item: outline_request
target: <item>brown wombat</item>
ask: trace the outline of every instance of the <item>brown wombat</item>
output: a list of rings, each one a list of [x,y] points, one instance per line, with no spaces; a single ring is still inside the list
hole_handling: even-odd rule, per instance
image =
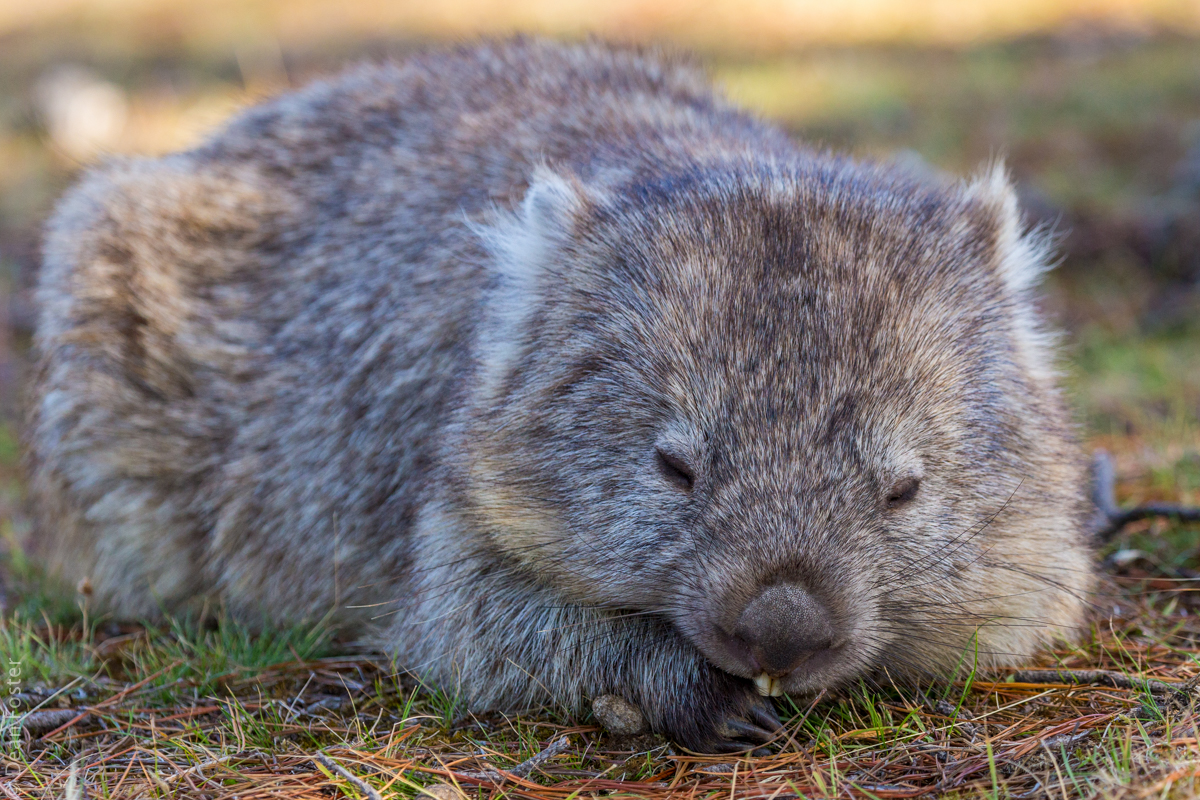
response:
[[[90,578],[98,601],[118,616],[148,617],[212,597],[246,618],[293,621],[333,615],[344,628],[383,643],[403,667],[459,692],[474,708],[580,705],[609,692],[636,702],[654,727],[694,750],[731,750],[766,740],[778,723],[764,694],[803,693],[873,675],[899,679],[944,674],[965,658],[986,667],[1017,662],[1079,626],[1090,578],[1081,462],[1055,381],[1051,348],[1030,295],[1046,260],[1043,239],[1023,233],[1013,193],[998,169],[961,186],[808,150],[716,97],[698,72],[676,61],[637,51],[521,40],[469,47],[358,70],[251,109],[198,149],[160,159],[116,161],[91,173],[64,199],[49,226],[40,288],[39,363],[28,435],[38,549],[65,579]]]

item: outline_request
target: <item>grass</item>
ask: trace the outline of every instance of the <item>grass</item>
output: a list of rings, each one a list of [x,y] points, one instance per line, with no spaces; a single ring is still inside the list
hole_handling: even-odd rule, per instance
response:
[[[1175,166],[1196,134],[1189,124],[1200,106],[1200,51],[1191,38],[1163,39],[1151,47],[1113,45],[1074,53],[1050,41],[1000,42],[960,51],[896,46],[868,50],[820,48],[772,58],[721,62],[716,74],[732,98],[791,125],[804,139],[883,158],[904,150],[916,152],[928,162],[959,174],[970,173],[995,156],[1004,155],[1019,178],[1060,205],[1127,209],[1170,187]]]
[[[962,797],[1095,796],[1191,797],[1200,787],[1200,762],[1195,761],[1196,711],[1138,691],[1011,682],[1002,675],[941,687],[941,696],[908,689],[876,691],[862,685],[813,705],[786,700],[787,736],[775,753],[759,758],[697,757],[678,754],[666,742],[621,743],[600,734],[588,719],[447,715],[445,698],[422,688],[377,659],[305,655],[276,660],[271,647],[247,648],[241,635],[200,636],[181,627],[145,631],[118,657],[99,633],[71,641],[68,628],[47,629],[10,620],[6,624],[2,656],[27,664],[39,660],[45,672],[27,688],[57,688],[47,706],[89,710],[89,715],[67,728],[12,742],[4,756],[9,790],[29,797],[64,792],[73,773],[86,784],[91,797],[292,797],[355,796],[354,789],[313,762],[314,753],[325,753],[388,797],[417,797],[421,787],[449,781],[471,794],[556,798],[595,794],[733,796],[907,797],[934,791]],[[1200,632],[1181,612],[1180,592],[1142,593],[1131,583],[1117,588],[1123,614],[1097,622],[1085,643],[1053,654],[1053,662],[1068,668],[1096,667],[1178,680],[1200,673],[1194,654],[1178,643]],[[564,732],[572,737],[573,749],[530,778],[502,780],[479,776],[485,769],[509,769]],[[279,635],[307,641],[307,631]],[[110,678],[114,661],[122,678]],[[1147,633],[1149,620],[1160,633]]]

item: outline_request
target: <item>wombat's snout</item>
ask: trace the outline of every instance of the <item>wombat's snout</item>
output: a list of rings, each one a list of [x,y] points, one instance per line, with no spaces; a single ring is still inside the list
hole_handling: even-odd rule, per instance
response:
[[[835,632],[830,613],[819,600],[799,585],[786,583],[768,586],[748,604],[738,617],[732,633],[748,651],[752,667],[757,674],[756,683],[764,694],[778,694],[778,682],[771,679],[784,677],[817,655],[834,648]]]

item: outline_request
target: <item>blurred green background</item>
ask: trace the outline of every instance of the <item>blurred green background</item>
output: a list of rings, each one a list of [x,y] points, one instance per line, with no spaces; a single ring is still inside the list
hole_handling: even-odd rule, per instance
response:
[[[698,51],[729,96],[780,122],[801,139],[852,153],[965,175],[1002,156],[1016,178],[1029,222],[1056,230],[1061,263],[1047,281],[1045,305],[1056,325],[1064,330],[1063,369],[1086,439],[1115,452],[1124,500],[1165,499],[1200,502],[1200,2],[1137,0],[921,0],[638,2],[448,0],[441,3],[310,0],[93,0],[0,1],[0,531],[11,542],[22,526],[18,454],[20,393],[34,312],[30,289],[37,273],[39,227],[59,194],[86,164],[115,155],[160,153],[194,144],[240,107],[356,61],[394,57],[434,43],[521,31],[571,38],[593,34]]]

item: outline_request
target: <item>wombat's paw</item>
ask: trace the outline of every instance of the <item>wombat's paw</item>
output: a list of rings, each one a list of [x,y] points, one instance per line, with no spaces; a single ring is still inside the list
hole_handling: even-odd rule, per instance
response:
[[[759,695],[752,684],[746,680],[714,670],[708,686],[689,697],[679,698],[676,706],[664,709],[663,730],[685,749],[702,753],[730,753],[747,751],[768,743],[777,736],[782,726],[770,699]]]

